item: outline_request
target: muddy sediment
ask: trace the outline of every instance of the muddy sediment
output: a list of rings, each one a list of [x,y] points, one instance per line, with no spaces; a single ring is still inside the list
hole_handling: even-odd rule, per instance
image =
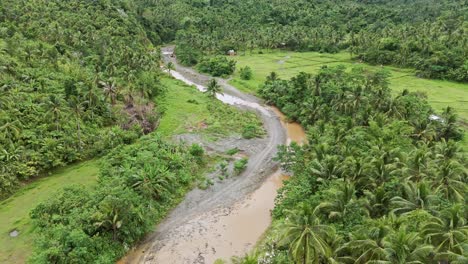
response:
[[[200,143],[207,150],[216,153],[222,153],[232,148],[236,148],[249,157],[249,162],[245,171],[241,174],[216,183],[212,186],[205,190],[195,189],[188,193],[186,197],[169,215],[163,222],[156,227],[156,231],[148,236],[143,243],[119,263],[173,263],[177,264],[212,263],[218,258],[227,259],[235,255],[242,255],[250,250],[268,227],[271,221],[270,212],[273,208],[277,190],[282,186],[282,181],[285,177],[278,168],[278,164],[273,159],[277,152],[277,146],[294,141],[301,143],[305,140],[305,133],[299,125],[286,122],[283,115],[276,109],[263,105],[259,99],[251,95],[244,94],[220,79],[220,83],[224,90],[224,95],[217,98],[224,102],[245,109],[249,109],[258,113],[262,120],[267,134],[265,138],[261,139],[248,140],[232,137],[214,142],[205,142],[200,136],[191,134],[179,136],[175,139],[191,143]],[[176,71],[171,72],[174,77],[203,90],[204,86],[211,78],[179,65],[168,55],[172,53],[172,48],[164,48],[163,52],[166,61],[171,60],[176,66]]]

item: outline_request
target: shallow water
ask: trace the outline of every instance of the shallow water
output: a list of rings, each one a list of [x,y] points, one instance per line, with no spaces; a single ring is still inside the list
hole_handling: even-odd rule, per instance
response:
[[[199,259],[201,263],[213,263],[217,258],[228,259],[235,255],[242,255],[252,248],[270,224],[271,220],[270,210],[274,208],[274,199],[276,192],[282,185],[283,180],[288,177],[278,172],[267,179],[259,188],[243,201],[235,205],[229,209],[224,209],[214,214],[204,215],[192,220],[193,224],[184,225],[185,228],[190,227],[188,231],[193,228],[198,229],[190,238],[172,240],[162,247],[151,262],[154,263],[194,263],[193,260]],[[202,252],[201,256],[196,252]],[[210,247],[206,241],[209,241]]]
[[[301,145],[305,143],[307,139],[305,131],[303,127],[299,124],[295,122],[288,122],[286,121],[286,117],[278,108],[274,107],[272,107],[273,110],[280,118],[282,125],[286,128],[287,132],[287,142],[288,146],[291,142],[299,143],[297,144]]]

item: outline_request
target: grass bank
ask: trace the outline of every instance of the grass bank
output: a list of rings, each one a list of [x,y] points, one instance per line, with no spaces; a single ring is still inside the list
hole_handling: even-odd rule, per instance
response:
[[[421,91],[427,94],[429,103],[438,111],[447,106],[451,106],[455,108],[465,124],[468,124],[468,84],[457,83],[448,81],[424,79],[416,77],[414,70],[408,69],[404,69],[388,66],[374,66],[353,61],[349,53],[326,54],[314,52],[302,52],[275,51],[262,54],[255,53],[251,55],[249,54],[233,57],[237,62],[237,69],[246,66],[252,67],[253,73],[253,77],[250,81],[241,80],[238,70],[234,75],[230,83],[245,92],[255,94],[258,89],[263,83],[267,75],[274,71],[278,73],[280,78],[284,79],[288,79],[296,75],[300,72],[316,73],[323,65],[333,66],[342,65],[347,67],[358,66],[371,69],[378,69],[383,68],[389,71],[391,75],[390,80],[390,86],[394,92],[399,92],[407,89],[410,91]]]

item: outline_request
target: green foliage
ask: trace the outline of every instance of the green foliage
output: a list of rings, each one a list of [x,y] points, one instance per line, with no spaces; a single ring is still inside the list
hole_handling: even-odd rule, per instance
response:
[[[231,156],[236,154],[240,151],[237,147],[232,149],[231,149],[226,152],[226,154]]]
[[[446,109],[441,113],[436,113],[428,104],[425,98],[417,93],[404,92],[393,97],[389,91],[386,72],[371,73],[361,69],[329,68],[324,67],[317,75],[302,73],[288,81],[276,78],[267,80],[258,93],[277,106],[290,118],[298,121],[309,130],[309,143],[303,146],[294,145],[280,148],[278,157],[284,169],[295,174],[279,192],[273,214],[279,226],[276,239],[279,244],[274,248],[276,257],[283,259],[285,252],[291,261],[306,263],[367,263],[371,262],[394,263],[435,263],[463,256],[468,240],[468,226],[463,217],[467,211],[462,207],[467,196],[466,158],[458,143],[464,133],[456,124],[456,117],[451,108]],[[316,219],[314,225],[302,222],[310,218]],[[299,213],[304,210],[302,204],[307,205],[307,213]],[[319,231],[329,229],[328,236]],[[311,236],[320,234],[324,235],[318,239]]]
[[[216,77],[225,76],[233,74],[235,70],[236,61],[227,59],[227,57],[223,56],[217,56],[215,57],[207,57],[203,59],[198,63],[197,68],[200,72],[209,74]]]
[[[163,85],[167,87],[167,91],[161,100],[159,108],[164,110],[157,130],[163,137],[171,137],[177,134],[181,134],[189,132],[195,132],[207,137],[210,140],[212,140],[231,135],[238,135],[242,134],[244,124],[256,124],[263,134],[262,123],[255,113],[247,111],[242,111],[234,107],[224,104],[218,100],[214,100],[200,92],[196,88],[187,86],[168,78],[162,78]]]
[[[102,263],[112,263],[123,255],[127,249],[141,239],[151,229],[155,222],[163,217],[188,189],[194,180],[198,166],[193,155],[193,146],[189,149],[185,147],[166,143],[154,136],[142,138],[138,143],[113,151],[104,158],[99,179],[99,184],[95,189],[88,191],[79,186],[67,188],[60,194],[40,204],[30,213],[39,231],[39,237],[36,250],[31,258],[31,263],[69,263],[73,262]],[[201,154],[197,149],[196,154]]]
[[[203,162],[204,152],[205,154],[203,147],[197,144],[192,144],[190,147],[189,151],[192,156],[196,159],[199,164],[200,164]]]
[[[234,172],[236,175],[240,175],[246,168],[248,163],[248,158],[243,158],[234,162]]]
[[[190,154],[194,156],[195,157],[202,157],[204,154],[204,150],[201,145],[196,144],[192,144],[190,148]]]
[[[252,74],[252,69],[248,66],[246,66],[244,67],[239,70],[240,74],[240,78],[243,80],[250,80],[252,78],[253,72]]]
[[[263,130],[256,124],[246,124],[243,129],[242,133],[242,137],[246,139],[251,139],[257,137],[259,137],[263,135]]]

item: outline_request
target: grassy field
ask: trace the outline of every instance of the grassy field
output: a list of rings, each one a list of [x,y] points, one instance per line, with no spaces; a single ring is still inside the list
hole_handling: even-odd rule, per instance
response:
[[[260,85],[262,85],[267,75],[273,71],[277,72],[282,79],[288,79],[296,75],[301,71],[311,73],[317,72],[321,66],[326,65],[330,66],[343,65],[347,67],[355,66],[359,66],[371,69],[380,69],[380,66],[373,66],[353,61],[348,53],[328,54],[323,54],[315,52],[306,52],[302,53],[283,51],[275,51],[264,54],[241,55],[233,58],[237,60],[237,69],[246,66],[250,66],[253,71],[253,79],[248,81],[241,80],[238,71],[235,73],[234,78],[229,82],[241,90],[250,93],[255,93]],[[389,71],[391,75],[390,80],[390,87],[396,92],[406,89],[410,91],[420,91],[424,92],[428,95],[428,99],[432,106],[438,111],[447,106],[451,106],[455,108],[465,124],[468,123],[468,84],[464,84],[439,80],[434,80],[422,79],[415,76],[413,70],[384,66],[383,68]]]
[[[54,193],[60,190],[64,187],[74,184],[81,184],[87,187],[95,185],[98,173],[98,160],[92,160],[73,165],[54,171],[51,176],[36,180],[20,189],[16,194],[0,203],[0,263],[24,263],[32,249],[33,228],[29,214],[30,210],[40,203],[48,198]],[[10,237],[9,233],[15,229],[19,231],[19,236],[15,237]]]
[[[32,250],[34,234],[29,212],[41,202],[46,200],[52,195],[63,188],[72,184],[81,184],[87,187],[95,185],[99,170],[99,159],[84,162],[53,171],[50,176],[33,181],[22,188],[14,195],[8,199],[0,202],[0,263],[24,263]],[[249,112],[240,111],[233,107],[227,106],[216,100],[211,99],[194,88],[185,85],[178,81],[163,77],[162,83],[167,87],[168,91],[161,105],[165,108],[165,112],[161,120],[158,132],[164,136],[169,137],[177,134],[195,131],[214,139],[220,136],[235,133],[241,133],[244,123],[259,123],[257,116]],[[18,230],[20,234],[16,237],[10,237],[9,233],[13,230]],[[212,104],[215,111],[208,109],[207,104]]]

